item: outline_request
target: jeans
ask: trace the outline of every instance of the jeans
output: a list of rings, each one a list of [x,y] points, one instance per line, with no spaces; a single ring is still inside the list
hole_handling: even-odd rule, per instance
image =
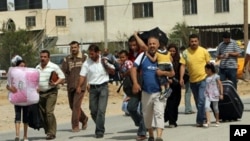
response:
[[[190,82],[189,81],[185,83],[185,113],[187,113],[193,111],[192,109],[191,100],[191,92],[192,94],[190,86]]]
[[[22,119],[23,123],[26,123],[27,124],[29,119],[28,118],[28,112],[29,106],[20,106],[16,105],[14,106],[15,110],[15,123],[21,122],[21,117],[22,115]]]
[[[232,81],[234,85],[235,89],[237,89],[237,69],[235,68],[236,69],[232,68],[227,68],[223,69],[225,68],[220,68],[219,73],[221,82],[222,81],[227,80],[227,79]]]
[[[194,96],[194,98],[197,110],[196,123],[199,124],[203,124],[205,120],[206,122],[205,109],[205,96],[204,92],[205,92],[206,83],[205,79],[203,80],[198,82],[192,83],[190,83],[190,87]]]
[[[108,100],[109,91],[108,88],[108,84],[105,84],[105,85],[94,87],[90,86],[89,97],[89,107],[91,114],[91,116],[96,125],[95,134],[98,135],[103,135],[105,132],[105,125],[104,127],[105,121],[105,116]]]
[[[146,127],[145,127],[143,118],[142,114],[143,113],[139,114],[137,108],[138,110],[138,106],[141,101],[140,98],[140,96],[132,96],[128,102],[128,104],[127,108],[130,114],[130,115],[134,122],[136,126],[139,126],[137,133],[138,136],[146,135]],[[141,111],[141,107],[140,105],[140,109]]]

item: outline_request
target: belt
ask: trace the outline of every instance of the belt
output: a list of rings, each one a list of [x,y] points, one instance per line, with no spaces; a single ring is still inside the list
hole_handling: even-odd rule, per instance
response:
[[[105,82],[101,84],[90,84],[90,88],[98,88],[104,86],[108,84],[108,82]]]
[[[56,88],[52,88],[46,91],[40,91],[39,94],[44,94],[54,91],[56,91],[57,88],[55,87]]]

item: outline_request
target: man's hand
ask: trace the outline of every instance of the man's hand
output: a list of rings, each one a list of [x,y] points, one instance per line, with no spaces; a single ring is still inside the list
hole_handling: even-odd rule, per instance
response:
[[[82,89],[81,87],[77,87],[76,90],[76,94],[80,94]]]
[[[132,90],[133,94],[136,94],[140,92],[141,90],[141,86],[137,83],[135,84],[133,84],[133,89]]]
[[[184,88],[184,82],[183,78],[180,78],[179,82],[182,88],[183,86]]]

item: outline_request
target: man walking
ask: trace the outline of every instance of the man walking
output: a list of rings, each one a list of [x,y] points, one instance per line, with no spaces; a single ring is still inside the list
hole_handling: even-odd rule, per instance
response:
[[[86,89],[86,83],[82,86],[81,91],[78,95],[76,92],[76,90],[79,76],[82,64],[86,60],[86,56],[80,51],[79,44],[77,41],[73,41],[69,44],[70,46],[70,50],[71,54],[64,58],[64,60],[62,64],[62,69],[66,77],[67,84],[68,98],[70,108],[72,112],[71,121],[72,128],[72,132],[80,132],[79,123],[80,121],[82,124],[82,128],[84,131],[87,127],[87,124],[88,118],[84,112],[81,107],[81,105]]]
[[[39,92],[40,96],[39,105],[40,111],[42,116],[41,117],[43,122],[43,126],[45,131],[46,136],[47,134],[46,140],[51,140],[56,138],[56,134],[57,126],[56,119],[54,113],[55,106],[57,100],[58,90],[57,86],[64,81],[65,77],[62,71],[59,67],[59,66],[51,62],[50,61],[50,52],[47,50],[42,50],[40,53],[40,63],[36,67],[38,70],[40,74],[39,83]],[[57,74],[59,78],[55,81],[50,80],[50,75],[51,77],[52,72],[54,72]]]
[[[186,49],[183,53],[180,63],[182,64],[180,70],[180,83],[183,87],[184,86],[184,82],[183,78],[185,71],[186,67],[189,73],[190,87],[194,96],[194,98],[197,110],[196,122],[196,126],[198,127],[202,127],[206,119],[205,116],[205,97],[204,93],[206,84],[205,77],[206,79],[205,66],[207,62],[208,64],[210,60],[210,56],[207,50],[199,45],[199,37],[195,34],[193,34],[189,36],[189,43],[190,47]]]
[[[109,78],[109,74],[114,74],[115,72],[115,68],[113,65],[109,64],[107,60],[104,59],[102,60],[99,47],[93,44],[89,46],[88,50],[89,54],[89,58],[83,63],[80,73],[80,75],[77,87],[76,93],[79,94],[81,93],[83,84],[87,81],[90,87],[89,92],[89,106],[91,114],[91,116],[94,121],[96,125],[95,134],[97,139],[98,138],[103,138],[105,131],[105,116],[108,98],[109,93],[108,86]]]

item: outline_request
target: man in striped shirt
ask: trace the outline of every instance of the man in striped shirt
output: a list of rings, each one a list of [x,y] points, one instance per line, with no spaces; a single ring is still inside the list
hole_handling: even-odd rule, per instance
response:
[[[47,134],[46,140],[51,140],[56,138],[56,128],[57,130],[56,119],[54,113],[55,106],[57,99],[58,90],[57,86],[64,81],[65,77],[63,72],[62,71],[59,67],[59,66],[51,62],[50,61],[50,52],[47,50],[42,50],[40,53],[40,63],[36,67],[38,70],[40,74],[39,83],[39,88],[38,88],[40,96],[39,104],[39,108],[42,115],[41,117],[43,121],[43,125],[45,132],[46,136]],[[58,75],[58,79],[56,81],[52,81],[51,82],[50,77],[53,71]]]
[[[233,83],[235,88],[237,89],[237,66],[238,68],[237,61],[237,57],[240,56],[241,50],[235,41],[231,39],[230,33],[228,32],[224,32],[222,38],[223,36],[223,42],[221,42],[218,46],[217,53],[217,58],[221,60],[220,63],[219,69],[219,73],[221,81],[226,80],[231,80]]]

